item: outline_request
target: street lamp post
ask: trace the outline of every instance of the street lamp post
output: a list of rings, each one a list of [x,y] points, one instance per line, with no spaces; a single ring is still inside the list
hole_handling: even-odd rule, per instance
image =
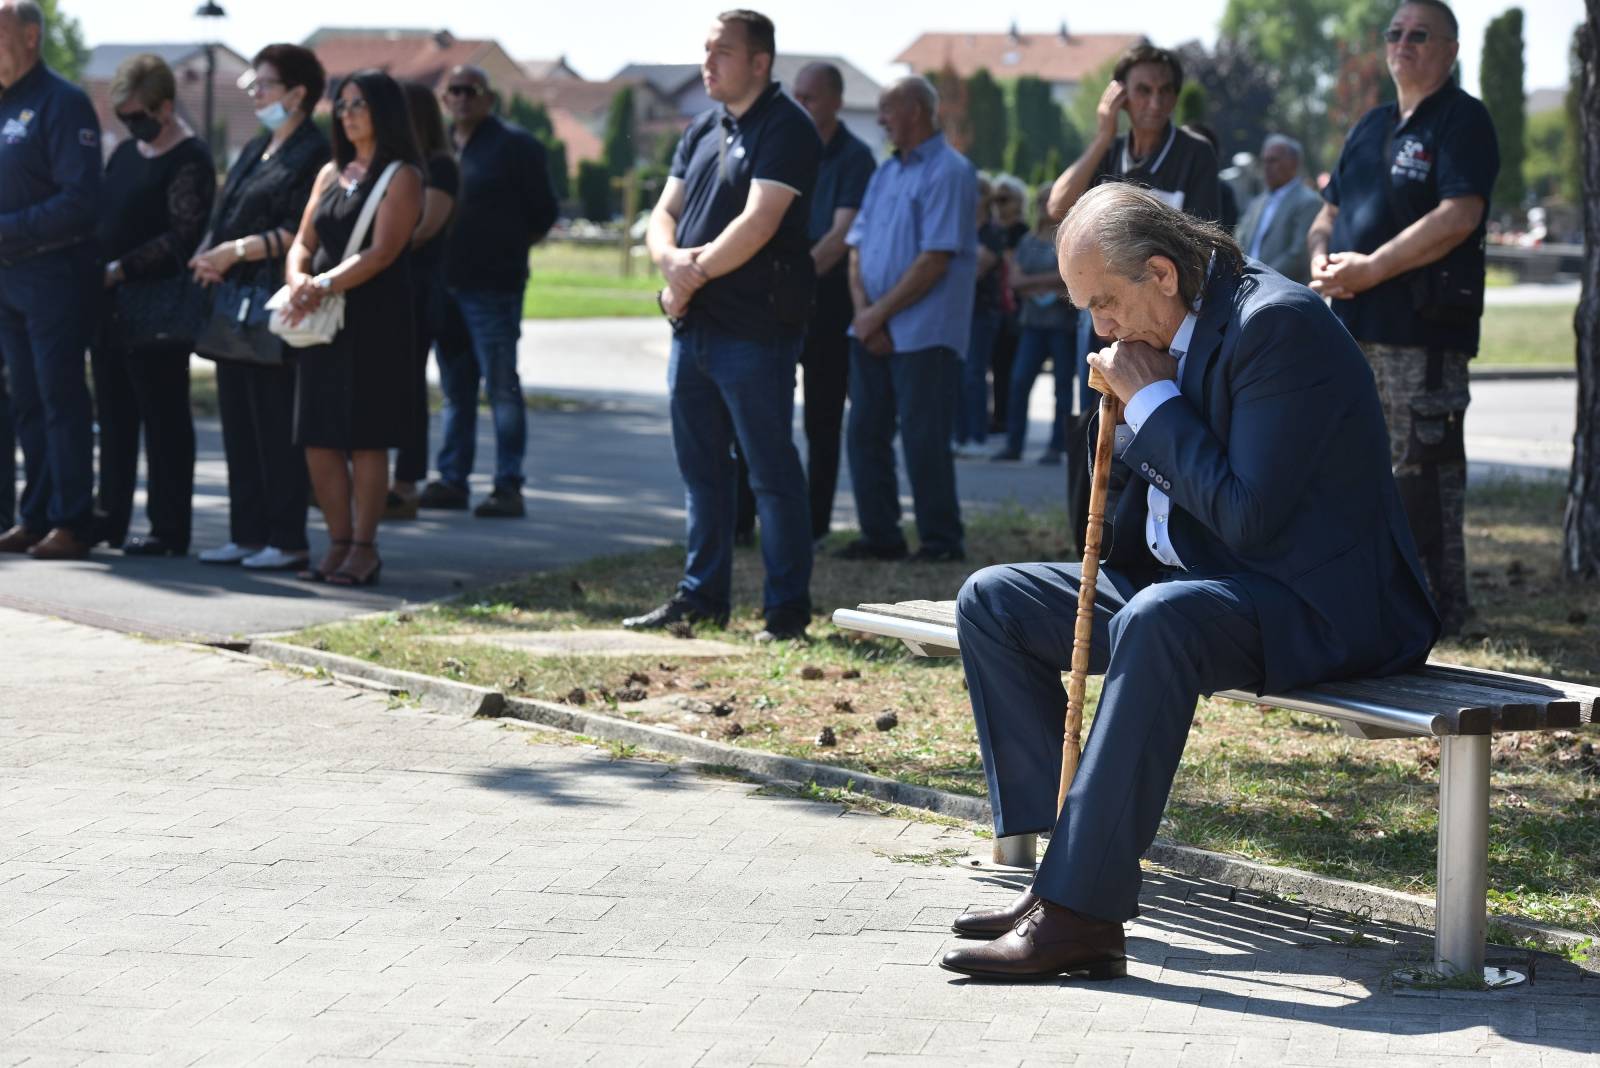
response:
[[[203,111],[204,130],[201,137],[207,144],[211,144],[214,152],[226,153],[226,145],[213,144],[215,116],[214,88],[216,61],[214,35],[208,31],[204,46],[206,62]],[[219,19],[225,17],[226,11],[214,0],[207,0],[195,10],[195,17],[202,19]]]

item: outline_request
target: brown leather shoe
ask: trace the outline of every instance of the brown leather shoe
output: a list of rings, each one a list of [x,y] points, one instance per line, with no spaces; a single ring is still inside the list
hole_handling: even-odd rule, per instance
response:
[[[951,951],[941,960],[941,967],[971,976],[989,979],[1025,980],[1044,979],[1067,975],[1102,981],[1126,976],[1125,940],[1121,924],[1096,920],[1041,899],[1032,911],[1022,918],[1010,932],[981,947]]]
[[[41,560],[83,560],[89,556],[91,546],[89,542],[81,540],[66,528],[54,528],[41,540],[27,550],[31,557]]]
[[[955,933],[971,937],[994,938],[1009,932],[1040,900],[1029,891],[1024,891],[1003,909],[967,912],[960,915],[952,924],[952,929]]]
[[[38,534],[19,524],[0,534],[0,552],[23,553],[42,540],[44,535]]]

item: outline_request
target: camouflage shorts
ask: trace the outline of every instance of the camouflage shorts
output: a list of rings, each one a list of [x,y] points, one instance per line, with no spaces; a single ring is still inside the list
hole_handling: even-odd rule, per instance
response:
[[[1359,343],[1374,374],[1389,434],[1391,461],[1421,559],[1447,633],[1458,631],[1470,611],[1466,572],[1463,531],[1466,466],[1464,447],[1464,414],[1470,402],[1468,375],[1470,354],[1458,351],[1442,352],[1433,382],[1429,380],[1429,351],[1421,347]]]

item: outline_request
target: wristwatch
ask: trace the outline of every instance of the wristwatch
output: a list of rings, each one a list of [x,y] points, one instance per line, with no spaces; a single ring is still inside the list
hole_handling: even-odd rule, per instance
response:
[[[331,277],[326,274],[321,274],[312,279],[312,285],[317,288],[326,292],[331,292],[332,282]]]
[[[243,261],[247,258],[246,253],[247,247],[245,238],[240,238],[233,241],[233,251],[237,261]]]

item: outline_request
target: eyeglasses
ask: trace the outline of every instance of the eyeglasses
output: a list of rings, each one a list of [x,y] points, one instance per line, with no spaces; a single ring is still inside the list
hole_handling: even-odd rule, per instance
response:
[[[245,91],[250,97],[255,98],[260,96],[274,87],[282,88],[286,84],[279,79],[263,77],[258,77],[245,87]]]
[[[1397,28],[1390,28],[1384,32],[1384,40],[1391,45],[1404,44],[1421,45],[1425,44],[1431,39],[1432,35],[1428,29],[1418,28],[1407,31]]]
[[[458,84],[447,86],[446,95],[453,97],[459,97],[474,98],[484,91],[479,86],[470,84]]]
[[[351,100],[341,100],[335,103],[332,110],[335,116],[342,116],[348,113],[369,112],[369,103],[363,98],[356,98]]]

